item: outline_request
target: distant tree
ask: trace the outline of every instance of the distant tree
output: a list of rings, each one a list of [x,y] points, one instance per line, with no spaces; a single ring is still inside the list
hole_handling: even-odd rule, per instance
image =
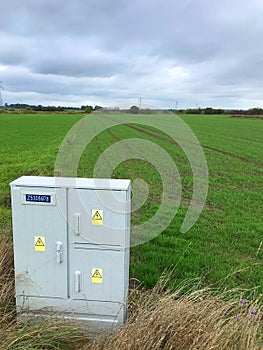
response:
[[[140,110],[139,109],[137,106],[131,106],[130,109],[130,113],[134,114],[138,114]]]
[[[92,106],[86,106],[84,111],[86,114],[90,114],[92,111]]]
[[[215,114],[215,113],[213,109],[214,108],[208,107],[207,106],[204,110],[204,114]]]
[[[257,107],[255,108],[249,109],[248,112],[249,115],[262,115],[263,113],[263,112],[262,108]]]

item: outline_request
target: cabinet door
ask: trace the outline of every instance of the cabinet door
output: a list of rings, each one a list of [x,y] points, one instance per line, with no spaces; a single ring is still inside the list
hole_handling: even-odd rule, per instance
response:
[[[65,216],[66,212],[66,189],[54,189],[31,187],[13,187],[12,192],[13,225],[16,281],[16,296],[21,295],[41,297],[67,298],[68,294],[67,262],[68,258],[67,253],[67,224]]]
[[[124,261],[125,251],[109,250],[105,249],[84,249],[80,246],[77,246],[70,251],[70,288],[72,299],[87,300],[124,303],[127,292],[124,288],[124,272],[125,274]]]
[[[78,243],[96,245],[103,245],[109,247],[121,247],[123,248],[129,245],[128,214],[127,215],[128,205],[127,191],[93,190],[78,189],[69,189],[68,198],[69,198],[68,207],[70,242],[71,244]],[[118,207],[114,206],[117,201]]]

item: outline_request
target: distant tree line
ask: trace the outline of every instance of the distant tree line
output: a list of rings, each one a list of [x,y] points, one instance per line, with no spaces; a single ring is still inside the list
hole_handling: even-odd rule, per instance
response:
[[[170,110],[176,113],[193,114],[205,114],[209,115],[222,114],[244,115],[263,115],[263,109],[258,107],[249,109],[248,110],[234,109],[223,109],[217,108],[208,107],[204,108],[194,108],[175,110]]]
[[[134,114],[161,114],[168,113],[171,111],[167,109],[156,109],[144,108],[140,108],[137,106],[134,105],[130,107],[131,108],[127,110],[123,110],[124,112]]]
[[[208,107],[202,108],[192,108],[176,110],[172,109],[164,109],[160,110],[156,109],[140,109],[138,106],[134,105],[127,110],[120,110],[120,112],[124,112],[134,114],[152,114],[170,112],[187,114],[218,115],[222,114],[241,115],[263,115],[263,109],[258,107],[247,110],[225,109]]]
[[[176,109],[165,109],[157,110],[159,109],[140,108],[134,105],[129,109],[125,109],[121,110],[117,108],[112,109],[113,112],[122,112],[134,114],[151,114],[171,112],[177,113],[192,114],[203,114],[212,115],[229,114],[238,116],[241,115],[255,116],[259,115],[263,116],[263,109],[259,107],[255,107],[247,110],[237,109],[225,109],[208,107],[202,108],[191,108],[175,110]],[[109,108],[104,108],[98,105],[93,106],[91,105],[82,105],[81,107],[61,106],[51,106],[33,105],[21,103],[9,104],[5,103],[5,107],[1,107],[0,106],[2,113],[4,109],[15,110],[22,110],[29,113],[33,113],[41,111],[46,112],[60,112],[79,111],[88,114],[94,111],[102,110],[102,108],[105,112],[109,112],[112,110]]]
[[[204,108],[195,108],[191,109],[191,108],[183,110],[181,110],[182,113],[191,114],[224,114],[225,112],[225,110],[223,109],[216,109],[211,107],[208,107]]]
[[[84,105],[80,107],[62,106],[51,106],[33,105],[21,103],[9,104],[5,103],[5,104],[4,108],[15,109],[21,109],[31,111],[36,111],[61,112],[71,110],[78,110],[82,111],[86,113],[91,113],[92,111],[96,111],[102,108],[101,106],[96,105],[95,107],[88,105]]]
[[[257,108],[253,108],[248,110],[243,111],[245,110],[234,110],[232,114],[241,115],[263,115],[263,109],[258,107],[255,107]]]
[[[90,105],[83,105],[79,108],[86,113],[91,113],[92,111],[96,111],[104,108],[102,107],[97,105],[94,107],[93,107]]]

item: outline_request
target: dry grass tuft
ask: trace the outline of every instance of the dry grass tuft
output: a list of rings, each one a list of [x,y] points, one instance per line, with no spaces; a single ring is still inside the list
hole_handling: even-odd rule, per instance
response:
[[[185,285],[174,292],[163,291],[166,281],[162,280],[153,290],[149,291],[134,286],[130,294],[129,306],[130,312],[129,319],[124,326],[106,335],[99,336],[92,341],[85,334],[76,324],[50,319],[35,325],[19,325],[15,322],[13,260],[12,242],[0,237],[0,350],[19,350],[54,349],[108,350],[170,350],[174,349],[191,350],[263,350],[263,321],[262,298],[242,299],[242,293],[236,290],[224,292],[219,295],[211,290],[193,288],[191,292],[185,293]]]
[[[246,299],[242,299],[239,291],[224,292],[219,296],[208,289],[194,290],[190,293],[183,293],[183,288],[173,293],[169,292],[163,292],[163,285],[159,285],[151,292],[143,291],[142,293],[137,290],[133,291],[138,298],[134,311],[125,325],[108,336],[97,337],[91,347],[84,347],[83,350],[104,350],[108,349],[121,350],[137,350],[141,349],[158,350],[170,350],[174,349],[187,350],[258,350],[263,348],[263,337],[261,340],[259,335],[263,336],[263,317],[262,300],[257,299],[252,302]]]
[[[13,246],[11,241],[4,236],[0,236],[0,316],[9,314],[10,310],[13,310],[14,302],[14,275],[13,270],[14,272],[13,265]],[[0,317],[0,328],[3,322],[3,317]]]
[[[76,324],[65,322],[53,319],[54,320],[43,321],[35,325],[31,325],[26,324],[22,327],[14,324],[10,325],[9,328],[5,329],[5,337],[0,331],[0,340],[2,338],[0,345],[0,350],[34,350],[38,349],[53,350],[69,350],[79,349],[85,341],[87,345],[88,339],[84,333]]]

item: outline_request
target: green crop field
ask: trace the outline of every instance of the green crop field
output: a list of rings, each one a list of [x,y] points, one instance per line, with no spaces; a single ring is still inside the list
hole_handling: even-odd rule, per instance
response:
[[[262,267],[263,249],[263,225],[262,220],[263,198],[263,121],[245,118],[233,118],[226,116],[181,115],[181,118],[190,126],[202,145],[207,161],[209,172],[209,191],[204,209],[195,225],[186,233],[179,232],[191,198],[193,182],[191,168],[183,151],[164,134],[155,129],[140,125],[126,125],[116,126],[99,134],[89,145],[83,153],[79,163],[78,177],[92,177],[97,158],[111,145],[123,139],[132,138],[140,138],[154,142],[164,149],[172,158],[176,164],[181,177],[183,193],[180,209],[170,225],[158,236],[145,244],[131,248],[131,263],[130,276],[139,280],[147,287],[152,287],[166,270],[171,270],[170,286],[175,287],[186,279],[200,278],[201,286],[255,288],[257,292],[263,292],[263,271]],[[22,175],[38,175],[53,176],[56,157],[61,143],[72,126],[84,116],[76,114],[0,114],[1,155],[0,160],[0,233],[11,235],[11,212],[9,182]],[[138,224],[147,221],[157,210],[162,192],[161,177],[155,169],[142,160],[130,159],[120,164],[114,171],[113,178],[141,178],[149,184],[149,195],[147,201],[132,216],[132,224]],[[153,115],[152,118],[162,118],[162,115]]]

